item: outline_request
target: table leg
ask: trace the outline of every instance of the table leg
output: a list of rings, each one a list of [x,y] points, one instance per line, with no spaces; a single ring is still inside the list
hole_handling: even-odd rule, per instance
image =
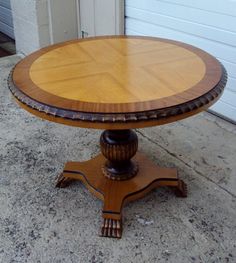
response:
[[[136,134],[133,131],[127,130],[123,131],[105,131],[101,136],[100,142],[102,153],[89,161],[81,162],[68,162],[65,167],[63,172],[58,179],[56,187],[67,187],[72,180],[81,180],[92,193],[104,202],[103,212],[102,210],[103,220],[101,236],[120,238],[122,234],[122,208],[126,203],[142,197],[155,188],[165,186],[173,187],[177,196],[183,197],[187,197],[187,189],[185,183],[177,177],[177,170],[173,168],[163,168],[156,165],[141,153],[136,153],[138,146],[138,140]]]

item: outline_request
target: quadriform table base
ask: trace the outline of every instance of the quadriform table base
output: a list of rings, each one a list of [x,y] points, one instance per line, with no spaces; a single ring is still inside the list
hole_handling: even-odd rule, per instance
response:
[[[81,180],[91,192],[104,201],[103,215],[102,236],[115,237],[121,237],[122,231],[122,207],[126,202],[140,198],[156,187],[169,186],[173,188],[179,196],[185,197],[187,193],[186,186],[183,181],[178,178],[176,169],[171,169],[158,167],[138,152],[138,137],[131,129],[150,127],[174,122],[194,115],[207,109],[219,99],[226,85],[227,75],[225,68],[214,57],[202,50],[184,43],[166,39],[136,36],[103,36],[105,37],[86,38],[57,44],[41,49],[28,56],[18,63],[9,77],[8,84],[10,89],[20,106],[36,116],[54,122],[82,128],[97,129],[105,130],[100,137],[101,154],[89,161],[80,163],[74,162],[67,163],[64,171],[57,181],[57,187],[63,187],[73,180]]]
[[[101,150],[104,155],[100,154],[91,160],[83,162],[68,162],[65,166],[63,173],[59,176],[56,187],[67,187],[72,180],[81,180],[93,194],[104,202],[104,205],[102,213],[103,217],[103,223],[101,231],[101,235],[107,237],[121,238],[122,232],[122,208],[127,202],[135,200],[142,197],[155,188],[163,186],[168,186],[173,188],[177,196],[183,197],[187,197],[187,191],[186,184],[178,178],[177,170],[172,168],[163,168],[156,165],[139,152],[135,154],[137,149],[138,141],[136,134],[130,130],[119,131],[105,131],[100,138]],[[131,162],[133,155],[134,157]]]

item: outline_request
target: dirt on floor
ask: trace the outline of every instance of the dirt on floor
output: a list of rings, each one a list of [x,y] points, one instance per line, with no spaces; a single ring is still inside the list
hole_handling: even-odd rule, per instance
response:
[[[7,78],[12,68],[20,59],[17,55],[0,59],[0,263],[85,263],[89,262],[114,263],[165,263],[236,263],[236,126],[208,113],[202,113],[190,118],[167,125],[137,130],[139,138],[139,149],[157,164],[167,167],[178,167],[179,176],[188,184],[188,198],[178,199],[169,188],[157,189],[142,199],[128,204],[124,210],[124,229],[122,239],[118,240],[98,237],[102,220],[101,215],[102,203],[89,193],[81,183],[75,183],[64,189],[55,189],[55,178],[61,173],[64,163],[69,160],[84,160],[89,159],[99,153],[99,138],[101,131],[70,127],[42,120],[27,113],[16,104],[7,87]]]

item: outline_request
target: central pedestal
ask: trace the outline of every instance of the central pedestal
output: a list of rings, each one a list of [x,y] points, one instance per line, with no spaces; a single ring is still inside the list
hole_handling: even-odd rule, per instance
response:
[[[125,180],[129,179],[137,174],[138,170],[138,164],[130,159],[136,154],[138,147],[138,138],[135,132],[131,130],[105,130],[102,134],[100,139],[101,151],[107,160],[102,167],[103,172],[106,177],[113,180]]]
[[[161,186],[166,186],[173,187],[177,196],[187,197],[187,188],[183,181],[178,178],[177,170],[172,168],[162,168],[156,165],[140,153],[136,154],[138,147],[138,139],[136,134],[131,130],[115,130],[113,131],[107,130],[102,133],[100,140],[101,150],[102,154],[86,162],[69,162],[66,164],[63,172],[58,179],[57,184],[58,187],[65,187],[73,180],[79,180],[83,182],[91,192],[104,201],[104,205],[102,213],[104,220],[101,233],[102,236],[120,238],[122,234],[122,208],[125,203],[142,197],[155,188]]]

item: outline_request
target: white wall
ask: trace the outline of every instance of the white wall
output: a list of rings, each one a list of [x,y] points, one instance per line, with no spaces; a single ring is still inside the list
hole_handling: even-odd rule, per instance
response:
[[[11,3],[13,15],[14,30],[15,34],[16,45],[17,51],[26,54],[30,53],[35,50],[39,47],[39,36],[37,20],[36,5],[36,1],[34,0],[11,0]]]
[[[126,0],[126,34],[150,35],[179,40],[196,46],[202,48],[216,57],[223,63],[227,70],[229,77],[227,87],[221,99],[211,109],[235,121],[236,121],[236,1],[226,0],[173,0]]]
[[[17,53],[22,53],[25,55],[32,53],[32,52],[50,44],[72,39],[78,37],[78,32],[77,9],[76,0],[11,0],[16,44]]]
[[[50,27],[49,28],[50,20],[50,19],[48,7],[48,0],[36,0],[36,9],[37,21],[38,29],[39,43],[39,47],[44,47],[51,44]]]

